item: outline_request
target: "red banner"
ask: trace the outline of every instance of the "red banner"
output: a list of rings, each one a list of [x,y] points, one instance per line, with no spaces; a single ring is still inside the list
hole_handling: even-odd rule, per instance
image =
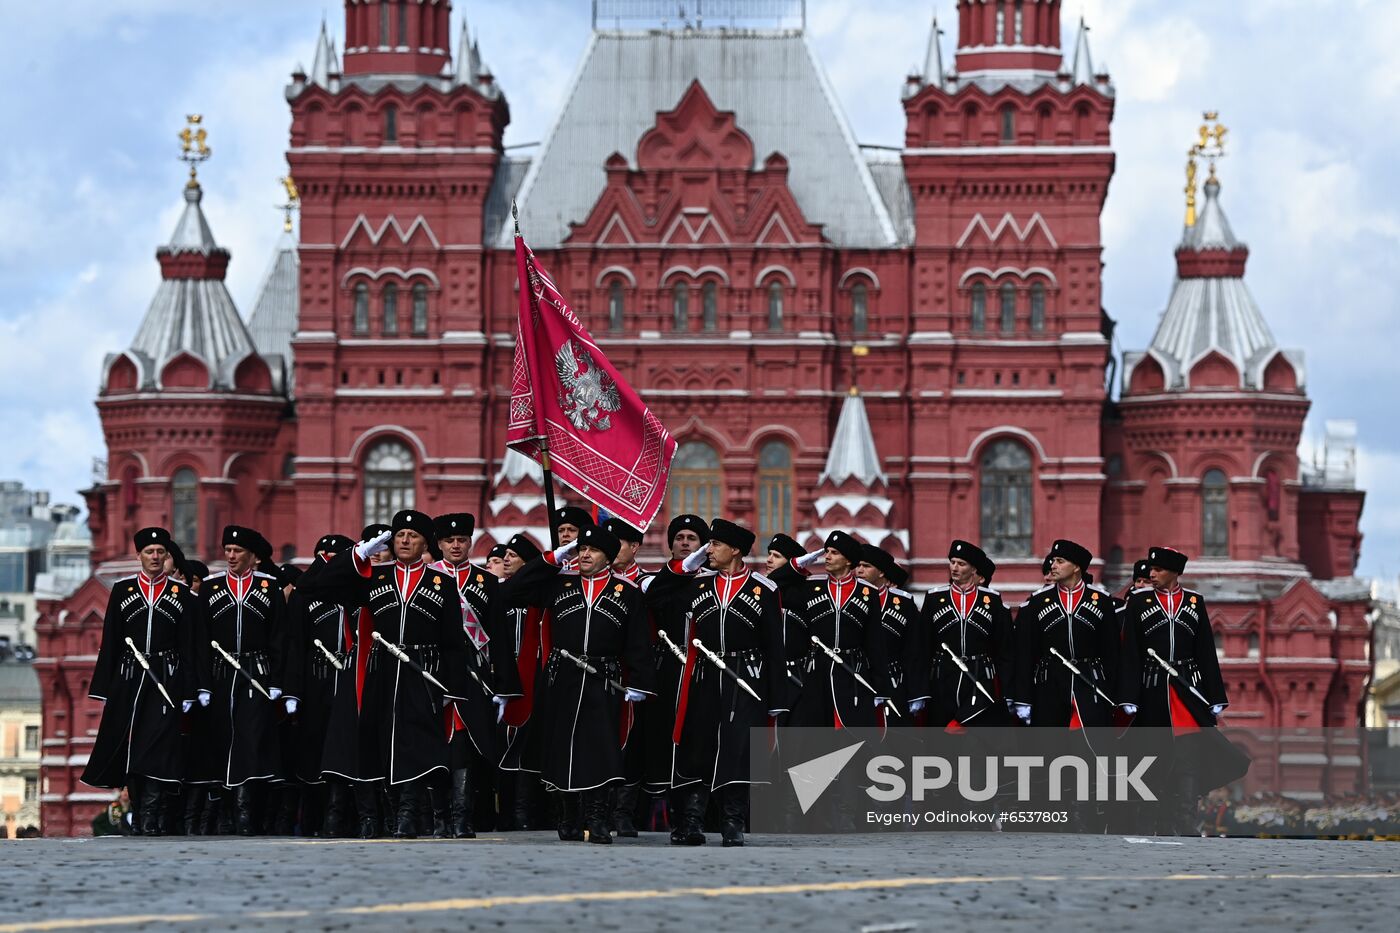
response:
[[[662,506],[676,441],[606,358],[519,235],[515,239],[520,298],[507,445],[540,462],[542,438],[547,440],[553,474],[590,502],[644,531]]]

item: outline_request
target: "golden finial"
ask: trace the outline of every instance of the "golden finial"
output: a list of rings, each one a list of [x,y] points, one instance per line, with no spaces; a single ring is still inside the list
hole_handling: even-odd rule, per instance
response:
[[[289,233],[293,230],[292,214],[299,209],[300,198],[298,189],[292,176],[288,175],[279,180],[284,187],[286,201],[277,207],[284,212],[284,231]]]
[[[190,177],[186,187],[197,187],[197,165],[212,156],[212,150],[207,144],[207,131],[202,125],[202,114],[191,114],[186,116],[187,124],[177,135],[181,142],[181,152],[178,158],[190,166]]]
[[[869,347],[863,344],[857,344],[852,347],[851,353],[853,357],[852,370],[852,383],[849,388],[849,395],[854,397],[860,394],[856,381],[857,363],[860,359],[869,355],[870,351]]]
[[[1217,160],[1225,156],[1224,139],[1229,130],[1220,123],[1218,111],[1207,111],[1203,113],[1203,122],[1198,129],[1197,140],[1188,152],[1186,196],[1187,204],[1185,226],[1194,226],[1196,219],[1196,192],[1197,158],[1204,158],[1208,161],[1209,171],[1207,184],[1218,183],[1215,172]]]

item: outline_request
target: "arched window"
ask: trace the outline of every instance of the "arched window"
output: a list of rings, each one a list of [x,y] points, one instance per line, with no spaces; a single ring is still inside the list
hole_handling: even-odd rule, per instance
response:
[[[172,525],[171,531],[175,541],[188,550],[190,557],[199,552],[200,544],[198,537],[198,478],[196,472],[189,468],[181,468],[174,473],[171,486],[172,496],[172,507],[171,511]]]
[[[427,286],[421,282],[413,285],[412,290],[412,332],[414,336],[428,336],[428,307]]]
[[[693,441],[680,444],[673,459],[670,477],[670,512],[672,516],[688,513],[696,514],[706,518],[722,513],[722,498],[723,478],[719,454],[706,443]]]
[[[397,125],[397,119],[398,111],[396,105],[390,104],[384,108],[384,124],[383,141],[386,143],[396,143],[398,140]]]
[[[1211,469],[1204,474],[1202,481],[1202,513],[1203,557],[1228,557],[1228,481],[1224,472],[1218,469]]]
[[[765,542],[777,533],[791,531],[792,511],[793,470],[791,453],[787,445],[779,441],[770,441],[762,446],[759,453],[758,498],[758,537]]]
[[[982,545],[991,553],[1006,556],[1030,556],[1032,552],[1032,459],[1025,447],[1015,441],[1003,440],[991,444],[983,454],[981,460],[980,524]]]
[[[688,305],[689,291],[684,283],[677,283],[673,290],[673,331],[684,332],[688,330]]]
[[[783,330],[783,290],[781,282],[775,281],[768,286],[768,309],[767,322],[769,331],[778,332]]]
[[[1043,332],[1045,327],[1045,286],[1038,282],[1031,285],[1030,296],[1030,321],[1032,331],[1038,333]]]
[[[364,523],[388,523],[396,512],[413,507],[415,499],[415,459],[406,444],[396,440],[385,440],[376,444],[366,455],[364,469]]]
[[[973,285],[971,291],[971,328],[974,333],[980,333],[985,330],[986,312],[986,286],[980,282]]]
[[[354,335],[367,335],[370,329],[369,316],[369,290],[367,285],[359,282],[354,289],[353,320],[352,325]]]
[[[382,331],[385,336],[398,334],[398,287],[393,283],[385,285],[382,294]]]
[[[1000,301],[1000,328],[1002,333],[1014,333],[1016,324],[1015,320],[1016,312],[1016,290],[1014,284],[1006,283],[1001,286],[999,291]]]
[[[1250,633],[1247,640],[1246,657],[1250,659],[1257,659],[1260,655],[1260,636],[1256,633]]]
[[[717,327],[717,284],[713,281],[708,281],[703,285],[702,295],[703,327],[705,331],[715,331]]]
[[[625,308],[624,287],[621,279],[613,279],[609,287],[608,307],[609,311],[609,328],[613,331],[623,331],[625,322]]]
[[[1001,141],[1004,143],[1013,143],[1015,140],[1015,108],[1009,104],[1002,107],[1000,112],[1001,120]]]
[[[852,325],[853,332],[857,334],[865,334],[868,329],[868,293],[866,285],[862,283],[856,283],[851,289]]]

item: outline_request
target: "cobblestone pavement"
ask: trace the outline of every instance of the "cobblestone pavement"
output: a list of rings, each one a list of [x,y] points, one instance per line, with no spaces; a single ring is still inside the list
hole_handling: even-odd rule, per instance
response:
[[[607,847],[560,843],[547,833],[500,833],[469,841],[380,841],[206,838],[40,840],[0,843],[6,892],[0,932],[67,929],[432,930],[830,930],[902,931],[1144,929],[1199,930],[1394,929],[1400,910],[1400,843],[1234,839],[1136,839],[1132,837],[950,832],[831,836],[752,836],[744,849],[669,847],[664,835],[651,833]]]

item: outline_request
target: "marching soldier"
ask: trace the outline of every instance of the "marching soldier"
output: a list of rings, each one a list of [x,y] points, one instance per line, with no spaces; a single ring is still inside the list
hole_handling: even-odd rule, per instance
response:
[[[1036,592],[1021,608],[1015,620],[1015,714],[1032,725],[1077,728],[1111,725],[1113,706],[1104,696],[1115,687],[1120,654],[1120,626],[1108,594],[1085,584],[1084,576],[1092,561],[1092,553],[1072,540],[1055,540],[1049,555],[1049,574],[1055,585]],[[1131,641],[1131,629],[1125,633],[1125,645]]]
[[[497,544],[490,549],[484,564],[485,569],[492,574],[499,580],[505,577],[504,562],[506,547],[502,544]]]
[[[645,771],[645,744],[639,729],[635,729],[630,733],[624,755],[625,781],[615,789],[612,818],[616,833],[620,837],[636,837],[638,833],[636,826],[636,813],[641,784]],[[602,526],[617,537],[621,547],[612,567],[613,573],[641,587],[644,580],[652,576],[650,572],[643,570],[635,559],[643,540],[643,533],[617,518],[608,518]]]
[[[1170,728],[1175,737],[1214,727],[1228,703],[1205,599],[1200,593],[1182,588],[1179,581],[1189,559],[1183,553],[1167,547],[1152,547],[1148,559],[1151,589],[1133,591],[1125,608],[1124,659],[1119,688],[1128,712],[1136,712],[1134,727]],[[1192,831],[1199,792],[1213,788],[1199,786],[1199,763],[1179,755],[1174,762],[1175,794],[1179,831]]]
[[[300,588],[309,597],[366,607],[373,640],[360,639],[356,651],[367,654],[357,740],[348,761],[335,761],[337,771],[355,782],[362,823],[373,805],[373,782],[385,781],[398,792],[393,834],[399,838],[416,838],[420,793],[427,780],[445,778],[450,770],[450,756],[443,711],[452,701],[466,698],[468,644],[463,623],[462,600],[454,581],[425,562],[433,532],[433,519],[421,512],[406,509],[395,514],[390,530],[305,573]],[[373,564],[372,557],[389,549],[392,534],[393,563]]]
[[[590,843],[610,844],[608,787],[623,782],[624,723],[630,719],[624,706],[653,694],[652,667],[647,662],[648,636],[642,595],[637,587],[612,573],[610,567],[619,550],[618,538],[600,527],[585,526],[573,542],[522,567],[503,584],[500,596],[507,604],[534,605],[547,611],[542,640],[547,659],[541,681],[537,683],[532,726],[538,732],[526,751],[525,769],[538,771],[547,787],[563,795],[558,833],[561,841],[581,841],[584,837],[579,821],[580,804]],[[560,566],[576,550],[577,575]]]
[[[503,785],[513,789],[510,802],[514,828],[520,831],[528,830],[535,823],[534,814],[539,788],[539,776],[522,768],[524,752],[530,740],[533,707],[537,684],[545,661],[541,644],[543,611],[536,606],[508,603],[499,593],[491,608],[498,619],[505,618],[504,624],[494,622],[492,629],[505,632],[512,642],[521,696],[509,700],[504,717],[505,752],[500,763]],[[520,533],[509,538],[505,546],[503,583],[532,561],[541,557],[541,550],[529,539]]]
[[[496,743],[499,718],[508,697],[520,695],[514,684],[514,658],[509,637],[494,638],[487,628],[491,605],[500,583],[494,573],[470,563],[469,556],[475,520],[470,513],[452,513],[435,518],[434,530],[443,559],[428,566],[449,576],[456,584],[461,596],[463,624],[468,643],[466,661],[468,699],[454,705],[450,784],[446,800],[442,788],[429,783],[429,794],[436,822],[435,833],[438,837],[475,838],[473,789],[476,777],[494,801],[494,765],[501,755]],[[480,766],[490,761],[492,768]]]
[[[703,819],[711,793],[720,795],[723,846],[743,846],[750,782],[750,728],[765,726],[769,717],[788,712],[783,704],[785,669],[780,598],[773,582],[746,567],[745,558],[752,551],[754,533],[718,517],[709,525],[708,569],[695,577],[683,566],[678,573],[672,564],[664,568],[649,588],[649,595],[678,589],[681,602],[688,607],[690,642],[682,648],[687,658],[672,737],[677,746],[673,785],[684,795],[682,840],[688,845],[704,845]]]
[[[283,677],[285,690],[299,698],[297,710],[297,738],[292,765],[295,779],[308,789],[303,796],[303,826],[307,835],[346,836],[350,831],[349,818],[353,805],[349,786],[343,778],[323,774],[323,754],[330,735],[335,707],[348,701],[353,712],[355,672],[352,650],[356,636],[357,610],[332,603],[308,598],[298,587],[287,602],[288,629],[284,659],[287,670]],[[344,535],[326,534],[316,541],[313,560],[322,564],[354,546],[354,542]]]
[[[776,570],[772,579],[782,592],[783,604],[801,622],[811,643],[799,668],[803,686],[791,713],[792,726],[831,726],[842,728],[878,725],[876,709],[885,705],[891,693],[888,678],[888,660],[878,592],[869,584],[857,579],[854,569],[861,559],[861,544],[846,532],[831,531],[824,548]],[[827,575],[825,579],[808,579],[798,566],[823,561]]]
[[[253,835],[257,828],[252,782],[264,782],[280,775],[276,727],[278,715],[297,712],[298,697],[284,696],[280,685],[285,669],[282,657],[286,634],[286,606],[281,586],[273,575],[254,568],[260,562],[270,562],[273,547],[254,529],[229,524],[223,531],[222,540],[227,570],[207,578],[201,590],[205,637],[211,641],[212,685],[213,699],[204,760],[200,763],[203,780],[234,791],[236,829],[240,835]]]
[[[908,574],[886,550],[864,543],[861,547],[861,559],[856,571],[859,578],[877,587],[881,607],[880,618],[886,643],[887,674],[893,695],[890,699],[900,708],[906,707],[910,701],[907,692],[908,682],[905,659],[915,637],[918,608],[912,595],[901,588],[908,581]],[[897,722],[909,722],[896,718]],[[891,724],[887,717],[885,725]]]
[[[132,805],[138,808],[132,827],[136,833],[155,836],[165,832],[160,820],[168,797],[186,777],[180,720],[196,700],[207,707],[211,699],[198,645],[200,622],[198,601],[184,584],[169,579],[164,572],[166,556],[173,543],[167,529],[149,526],[138,531],[133,540],[142,567],[138,574],[117,581],[112,588],[104,620],[103,634],[90,685],[90,696],[103,702],[101,722],[81,780],[100,788],[128,788]]]
[[[954,540],[948,553],[950,583],[932,588],[926,594],[915,638],[911,640],[911,712],[917,712],[930,703],[930,723],[942,727],[968,715],[965,711],[984,709],[987,702],[978,683],[1000,703],[1012,687],[1014,650],[1012,619],[998,592],[980,583],[995,574],[995,567],[981,547],[965,540]]]
[[[780,567],[805,556],[807,552],[798,542],[786,534],[778,533],[771,538],[766,549],[765,573],[770,576]]]

